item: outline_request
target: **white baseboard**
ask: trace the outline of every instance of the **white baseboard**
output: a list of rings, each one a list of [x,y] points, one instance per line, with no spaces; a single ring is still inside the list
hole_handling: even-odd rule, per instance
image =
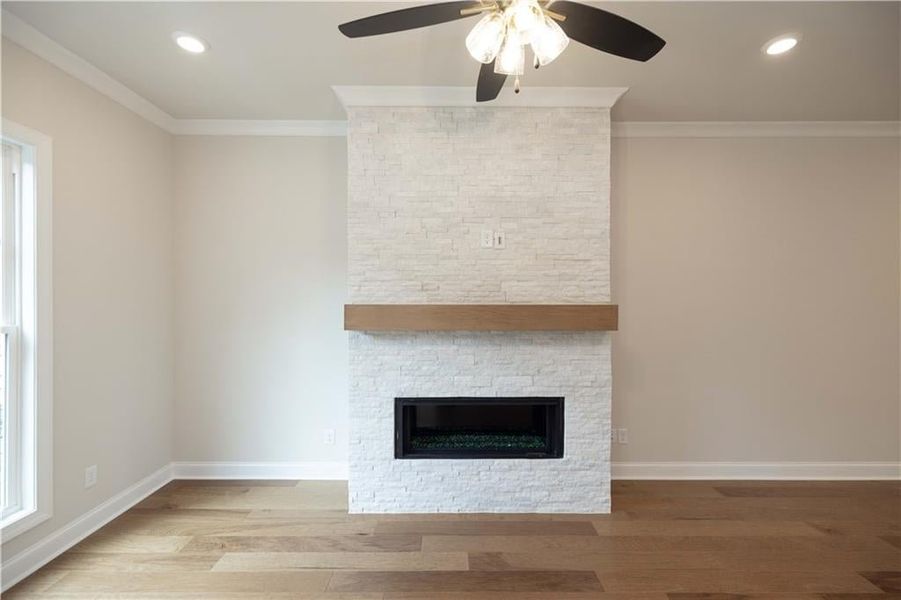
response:
[[[173,479],[286,479],[309,480],[346,480],[348,476],[348,467],[345,461],[304,461],[301,462],[172,462]]]
[[[831,480],[901,480],[901,462],[661,462],[614,462],[611,467],[612,479],[654,480]],[[172,464],[174,479],[251,479],[346,480],[348,476],[348,464],[340,461],[308,462],[177,462]]]
[[[613,462],[611,470],[613,479],[618,480],[901,480],[901,462],[769,462],[765,463],[747,462]]]
[[[298,462],[174,462],[167,465],[19,553],[3,561],[0,588],[5,591],[174,479],[268,479],[347,480],[347,463],[338,461],[331,462],[309,461]]]
[[[88,536],[174,479],[256,479],[347,480],[348,463],[339,461],[308,461],[304,462],[174,462],[163,467],[45,538],[2,563],[2,591],[6,590]],[[762,463],[740,462],[613,462],[612,478],[616,480],[892,480],[901,480],[901,462],[780,462]]]
[[[171,480],[171,465],[166,465],[68,524],[52,533],[33,545],[2,562],[2,591],[6,590],[126,511],[166,484]]]

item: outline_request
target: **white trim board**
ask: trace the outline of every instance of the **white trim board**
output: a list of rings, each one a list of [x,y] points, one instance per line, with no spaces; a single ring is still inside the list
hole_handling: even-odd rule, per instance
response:
[[[305,461],[303,462],[172,462],[173,479],[268,479],[313,480],[346,480],[348,476],[348,466],[345,461]]]
[[[94,89],[163,129],[172,132],[175,119],[164,111],[117,80],[111,77],[81,57],[70,51],[7,10],[2,10],[2,35]]]
[[[702,139],[725,138],[880,138],[901,136],[901,122],[892,121],[778,122],[619,122],[613,121],[612,126],[612,138],[695,138]],[[346,121],[276,120],[226,120],[210,119],[176,120],[174,134],[179,135],[242,136],[345,136],[347,127]]]
[[[2,35],[168,132],[177,135],[290,136],[343,136],[346,132],[345,121],[299,120],[194,119],[177,119],[8,11],[2,10]],[[820,137],[899,137],[899,121],[785,121],[781,122],[613,122],[613,138],[633,138]],[[395,105],[420,105],[427,100],[445,105],[474,106],[474,88],[467,87],[339,86],[335,86],[336,93],[345,95],[344,103],[375,102],[403,102]],[[562,87],[558,88],[529,88],[518,96],[506,87],[498,100],[483,106],[612,106],[627,88],[621,87],[598,87],[592,88]]]
[[[34,484],[23,499],[35,508],[31,513],[2,527],[2,538],[8,541],[51,518],[53,513],[53,307],[52,230],[53,198],[53,139],[41,132],[4,118],[2,122],[2,136],[23,145],[23,156],[30,155],[33,171],[30,175],[26,170],[22,179],[23,190],[32,189],[31,195],[24,191],[21,219],[22,229],[22,343],[31,346],[31,351],[23,352],[22,395],[33,399],[33,404],[19,417],[27,440],[22,458],[34,467]],[[24,203],[25,196],[34,196],[34,205]]]
[[[175,119],[173,133],[177,135],[210,136],[292,136],[297,137],[310,136],[333,137],[345,137],[347,128],[346,120],[255,120],[203,119]]]
[[[629,88],[623,87],[532,87],[517,95],[510,86],[504,87],[497,98],[489,103],[476,103],[476,87],[464,86],[459,87],[447,86],[331,86],[344,108],[353,106],[406,107],[467,107],[471,106],[498,107],[588,107],[611,108]]]
[[[683,122],[613,122],[611,135],[615,138],[742,138],[791,137],[801,138],[814,137],[857,138],[880,137],[899,137],[901,130],[898,121],[791,121],[701,122]]]
[[[5,557],[2,566],[2,591],[5,591],[173,480],[186,479],[248,479],[347,480],[347,463],[338,461],[330,462],[307,461],[303,462],[175,462],[168,464],[12,557]]]
[[[901,136],[901,123],[894,121],[873,122],[869,121],[803,122],[612,122],[612,138],[695,138],[702,139],[725,138],[880,138]],[[347,121],[283,120],[174,119],[174,135],[220,136],[317,136],[342,137],[346,135]]]
[[[901,462],[681,462],[613,462],[611,468],[613,479],[624,480],[820,480],[828,481],[841,480],[887,480],[894,481],[901,480]]]
[[[165,466],[126,489],[17,554],[3,561],[2,566],[2,592],[6,590],[114,519],[172,480],[171,465]]]
[[[901,462],[613,462],[611,468],[613,479],[626,480],[654,479],[667,480],[901,480]],[[326,462],[176,462],[172,464],[174,479],[290,479],[347,480],[348,464],[340,461]]]
[[[190,119],[176,119],[149,101],[79,56],[73,53],[8,11],[2,10],[2,35],[47,61],[99,92],[174,135],[295,136],[344,136],[347,124],[342,121],[301,120]],[[613,122],[613,137],[704,138],[737,137],[899,137],[898,121],[879,122],[851,121],[843,122]],[[414,106],[475,106],[473,87],[386,86],[332,86],[343,105]],[[498,99],[485,107],[517,106],[612,106],[627,89],[623,87],[561,87],[557,88],[531,88],[518,96],[506,87]]]
[[[14,585],[171,481],[181,479],[274,479],[347,480],[347,463],[341,461],[303,462],[174,462],[165,466],[19,553],[5,560],[2,565],[2,592]],[[778,462],[760,463],[738,462],[661,462],[647,463],[613,462],[612,479],[698,480],[901,480],[901,462]]]

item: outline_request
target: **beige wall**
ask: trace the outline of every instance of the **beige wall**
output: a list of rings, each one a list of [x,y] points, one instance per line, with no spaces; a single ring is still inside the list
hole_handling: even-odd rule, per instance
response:
[[[50,135],[53,145],[54,435],[54,518],[2,546],[4,555],[9,557],[171,461],[172,402],[172,264],[171,137],[161,130],[5,39],[2,48],[2,116]],[[84,468],[97,463],[99,483],[88,491],[83,487]]]
[[[613,140],[613,294],[621,306],[621,330],[614,337],[614,426],[629,429],[629,444],[613,446],[615,461],[895,461],[899,455],[899,266],[898,143],[891,139],[618,139]],[[344,290],[345,149],[341,138],[177,138],[176,147],[178,217],[178,460],[341,460],[346,426],[346,339],[339,320]],[[321,428],[337,428],[338,445],[322,446]]]
[[[176,458],[185,461],[270,461],[347,460],[347,339],[343,329],[343,306],[346,291],[346,147],[344,138],[266,138],[192,137],[175,139],[177,262],[177,379]],[[323,429],[336,429],[336,444],[323,444]]]
[[[621,139],[615,140],[613,160],[613,297],[621,306],[621,329],[614,342],[614,424],[629,429],[629,444],[615,447],[615,461],[894,461],[899,457],[898,320],[899,283],[898,142],[892,139]]]

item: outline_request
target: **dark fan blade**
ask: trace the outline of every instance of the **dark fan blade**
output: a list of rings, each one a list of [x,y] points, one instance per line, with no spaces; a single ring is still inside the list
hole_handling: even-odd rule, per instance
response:
[[[487,64],[482,64],[478,78],[476,94],[476,98],[477,102],[481,102],[493,100],[498,96],[505,82],[507,76],[502,74],[498,74],[494,72],[494,62]]]
[[[564,32],[572,39],[595,49],[622,57],[640,61],[647,61],[659,52],[666,42],[654,33],[639,25],[615,14],[590,6],[567,0],[557,0],[551,4],[550,9],[566,16],[565,20],[559,23]]]
[[[353,38],[377,35],[419,28],[457,20],[471,15],[464,16],[460,14],[461,9],[473,8],[482,6],[479,1],[468,0],[433,4],[403,9],[371,16],[339,25],[339,30],[348,37]]]

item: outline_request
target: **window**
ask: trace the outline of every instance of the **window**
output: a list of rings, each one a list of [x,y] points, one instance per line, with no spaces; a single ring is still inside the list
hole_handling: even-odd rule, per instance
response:
[[[50,264],[50,194],[51,174],[49,137],[4,119],[2,134],[2,156],[0,160],[0,306],[0,530],[5,541],[49,518],[51,512],[52,374]]]
[[[18,215],[21,202],[21,150],[19,146],[4,142],[2,146],[2,187],[0,191],[0,314],[2,318],[0,325],[0,406],[0,458],[4,467],[3,485],[0,489],[0,520],[4,520],[22,510],[22,497],[20,453],[22,404],[17,383],[20,370],[19,351],[20,332],[19,289],[20,264]]]

